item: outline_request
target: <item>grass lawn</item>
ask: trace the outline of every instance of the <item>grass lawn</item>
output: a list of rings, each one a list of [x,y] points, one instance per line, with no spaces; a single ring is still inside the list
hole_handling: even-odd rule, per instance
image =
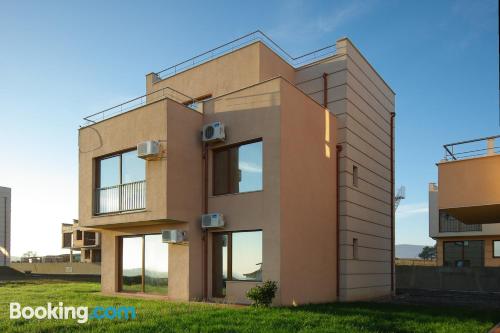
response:
[[[133,332],[278,332],[448,332],[485,332],[500,320],[500,312],[492,310],[469,309],[454,307],[434,307],[372,303],[366,302],[300,306],[295,308],[281,308],[257,309],[250,307],[237,307],[195,303],[181,303],[118,297],[109,297],[98,294],[100,287],[97,283],[46,281],[29,281],[0,284],[0,332]],[[81,325],[74,320],[9,320],[9,302],[19,302],[23,306],[46,306],[47,301],[57,305],[61,300],[65,306],[88,306],[90,312],[94,306],[136,306],[137,318],[133,320],[91,320]]]

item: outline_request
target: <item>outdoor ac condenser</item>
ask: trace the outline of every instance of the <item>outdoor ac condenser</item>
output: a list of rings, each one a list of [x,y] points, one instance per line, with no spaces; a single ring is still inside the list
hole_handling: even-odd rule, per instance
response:
[[[213,213],[211,214],[206,214],[202,215],[201,220],[201,226],[203,229],[216,228],[223,228],[225,224],[223,214],[217,213]]]
[[[162,242],[165,243],[179,244],[186,243],[187,241],[187,232],[182,230],[162,230]]]
[[[148,160],[155,159],[159,157],[160,153],[160,145],[158,141],[144,141],[146,142],[139,143],[137,146],[137,156],[140,158]]]
[[[225,135],[225,129],[224,125],[220,122],[213,122],[215,123],[208,124],[203,127],[202,132],[202,141],[207,143],[214,142],[225,141],[226,136]]]

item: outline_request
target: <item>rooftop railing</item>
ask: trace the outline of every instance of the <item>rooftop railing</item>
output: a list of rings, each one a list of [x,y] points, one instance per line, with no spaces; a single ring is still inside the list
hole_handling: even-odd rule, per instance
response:
[[[83,118],[85,122],[83,126],[88,126],[112,117],[132,110],[140,107],[152,102],[165,98],[169,98],[185,105],[195,110],[197,106],[197,100],[170,87],[166,87],[150,93],[127,101]]]
[[[211,60],[258,41],[262,42],[285,60],[291,65],[296,68],[332,55],[336,53],[336,44],[329,45],[325,47],[307,53],[297,57],[294,57],[287,52],[262,31],[257,30],[205,52],[155,73],[158,79],[162,80]]]
[[[495,145],[495,141],[500,141],[495,139],[500,138],[500,134],[495,136],[493,136],[470,140],[447,144],[443,146],[445,150],[444,160],[458,160],[477,157],[484,156],[499,154],[500,152],[500,145]]]

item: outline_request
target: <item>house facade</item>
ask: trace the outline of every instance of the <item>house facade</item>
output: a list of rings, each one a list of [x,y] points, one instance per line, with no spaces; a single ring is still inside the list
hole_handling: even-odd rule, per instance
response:
[[[480,139],[471,140],[445,145],[445,158],[437,164],[438,170],[438,184],[433,183],[429,184],[429,235],[437,241],[437,258],[438,266],[464,267],[500,267],[500,157],[498,144],[500,136],[494,136]]]
[[[183,300],[204,299],[246,303],[245,291],[263,281],[274,280],[280,284],[275,304],[282,305],[364,299],[390,295],[393,288],[394,121],[394,93],[349,40],[343,37],[336,44],[298,58],[292,58],[265,35],[257,32],[238,39],[234,47],[224,46],[163,71],[146,75],[146,95],[100,113],[84,118],[89,122],[79,130],[79,221],[81,226],[100,230],[102,237],[102,290],[107,293],[130,292],[153,293]],[[225,127],[224,140],[202,141],[202,130],[213,125]],[[201,228],[202,214],[217,214],[225,222],[221,228]],[[154,156],[140,158],[136,146],[148,141],[156,148]],[[182,232],[183,241],[163,243],[162,231]]]
[[[73,262],[73,252],[76,251],[80,253],[80,262],[85,263],[101,263],[100,233],[96,231],[87,229],[80,226],[78,220],[74,220],[72,224],[63,223],[61,227],[62,244],[62,248],[70,250],[70,262]]]
[[[0,187],[0,266],[8,266],[10,263],[10,246],[11,238],[10,240],[11,228],[11,189],[6,187]]]

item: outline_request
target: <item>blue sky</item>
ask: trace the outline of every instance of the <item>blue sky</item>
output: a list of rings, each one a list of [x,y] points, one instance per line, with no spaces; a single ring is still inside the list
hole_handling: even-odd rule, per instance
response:
[[[261,1],[242,2],[140,1],[16,1],[0,3],[0,185],[13,187],[12,254],[17,256],[30,249],[43,254],[60,252],[60,224],[77,217],[77,130],[82,117],[144,93],[146,73],[156,71],[256,29],[262,29],[294,56],[335,42],[340,37],[348,35],[396,92],[397,162],[396,183],[407,186],[407,198],[398,209],[396,243],[431,244],[432,240],[427,237],[427,183],[437,180],[436,162],[443,156],[442,144],[499,133],[497,4],[495,0],[473,1],[386,1]]]

